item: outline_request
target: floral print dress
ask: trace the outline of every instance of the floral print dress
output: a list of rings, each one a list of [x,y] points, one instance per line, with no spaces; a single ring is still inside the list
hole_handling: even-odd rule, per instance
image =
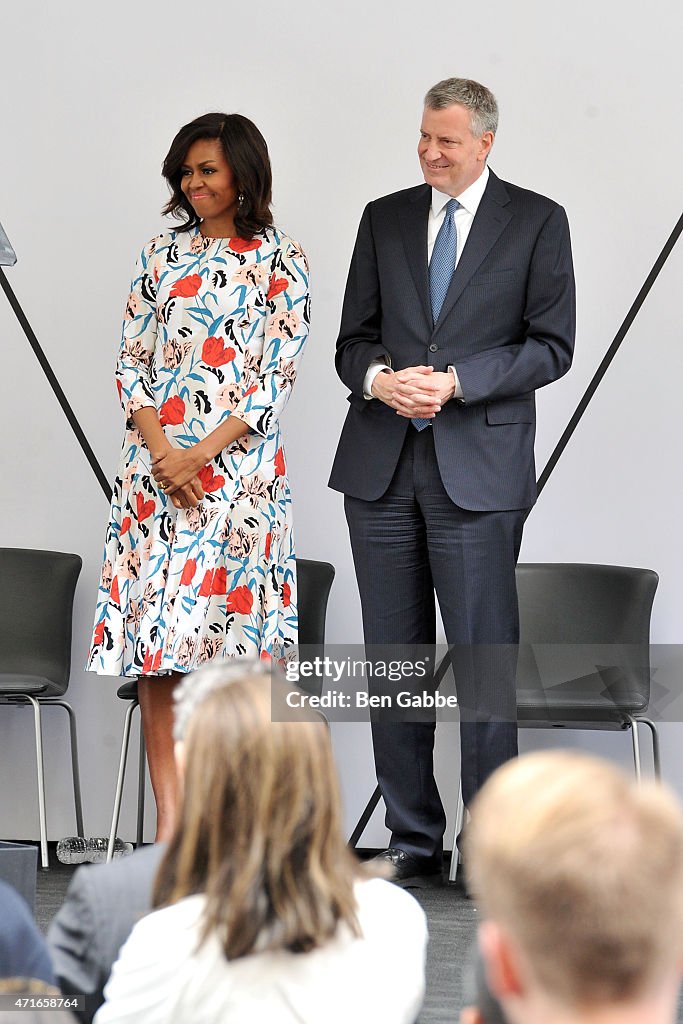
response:
[[[204,239],[198,228],[185,232],[167,232],[150,241],[140,255],[127,305],[116,379],[127,424],[106,537],[92,645],[87,667],[103,675],[134,676],[190,671],[209,660],[245,654],[281,659],[297,641],[296,576],[290,493],[279,419],[295,380],[309,328],[308,268],[301,247],[274,227],[247,239]],[[198,473],[206,496],[195,509],[177,509],[157,486],[152,474],[150,454],[131,417],[135,410],[154,405],[167,437],[176,448],[193,446],[233,413],[249,426],[249,432],[224,450]]]

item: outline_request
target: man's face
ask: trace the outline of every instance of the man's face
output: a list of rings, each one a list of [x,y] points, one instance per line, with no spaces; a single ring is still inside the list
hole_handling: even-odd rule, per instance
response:
[[[439,191],[454,197],[459,195],[481,175],[493,141],[493,133],[488,131],[478,138],[473,136],[470,126],[470,112],[458,103],[445,108],[437,110],[425,108],[421,125],[418,153],[425,181]]]

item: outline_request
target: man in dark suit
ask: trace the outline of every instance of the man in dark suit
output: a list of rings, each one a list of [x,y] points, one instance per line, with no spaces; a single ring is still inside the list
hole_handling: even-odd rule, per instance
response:
[[[488,89],[469,80],[448,79],[427,93],[417,150],[426,184],[381,198],[367,205],[359,230],[347,284],[336,358],[337,372],[350,391],[349,406],[329,485],[343,492],[362,606],[365,643],[378,651],[401,643],[402,653],[435,640],[435,590],[454,663],[461,717],[462,787],[466,807],[492,770],[517,752],[514,681],[518,620],[515,574],[524,521],[536,497],[534,454],[535,390],[561,377],[570,367],[574,337],[574,284],[568,224],[564,210],[550,199],[501,181],[486,165],[499,118],[495,99]],[[407,885],[439,883],[445,816],[432,771],[434,721],[377,722],[372,723],[377,777],[386,806],[392,846],[380,856],[392,863],[397,879]]]
[[[77,1013],[81,1021],[90,1022],[103,1002],[103,990],[121,948],[137,921],[151,910],[152,893],[155,874],[165,851],[165,844],[140,847],[132,855],[106,864],[81,866],[75,873],[70,883],[64,902],[50,925],[47,938],[57,980],[63,994],[84,994],[86,998],[85,1010]]]

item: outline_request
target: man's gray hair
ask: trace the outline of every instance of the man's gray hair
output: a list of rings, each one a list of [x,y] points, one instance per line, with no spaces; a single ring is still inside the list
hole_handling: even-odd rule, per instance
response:
[[[449,78],[434,85],[427,93],[424,101],[427,108],[438,110],[457,104],[464,106],[470,112],[470,125],[473,136],[479,138],[488,130],[495,135],[498,124],[498,106],[494,94],[484,86],[472,80],[457,78]]]
[[[261,661],[255,658],[244,658],[236,657],[212,663],[203,668],[184,676],[174,691],[174,723],[173,736],[176,743],[184,740],[190,720],[198,706],[213,692],[240,680],[267,676],[281,679],[282,675],[278,668],[270,661]]]

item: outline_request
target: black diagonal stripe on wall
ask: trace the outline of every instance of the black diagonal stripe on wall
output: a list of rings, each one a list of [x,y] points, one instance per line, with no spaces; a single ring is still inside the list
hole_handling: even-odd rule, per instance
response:
[[[670,235],[612,342],[576,408],[569,422],[538,479],[538,494],[540,494],[569,442],[593,396],[606,373],[653,285],[683,230],[683,213]]]
[[[537,482],[539,496],[568,444],[599,385],[606,374],[633,322],[683,230],[683,213],[666,242],[608,349],[543,470]],[[362,813],[349,839],[349,846],[355,848],[365,829],[381,797],[379,786],[377,786]],[[447,653],[437,667],[434,674],[435,686],[439,686],[450,666],[450,655]]]
[[[4,271],[0,267],[0,283],[17,318],[69,423],[108,501],[112,499],[112,489],[88,441],[66,396],[63,391],[39,342],[23,310],[6,277]]]

